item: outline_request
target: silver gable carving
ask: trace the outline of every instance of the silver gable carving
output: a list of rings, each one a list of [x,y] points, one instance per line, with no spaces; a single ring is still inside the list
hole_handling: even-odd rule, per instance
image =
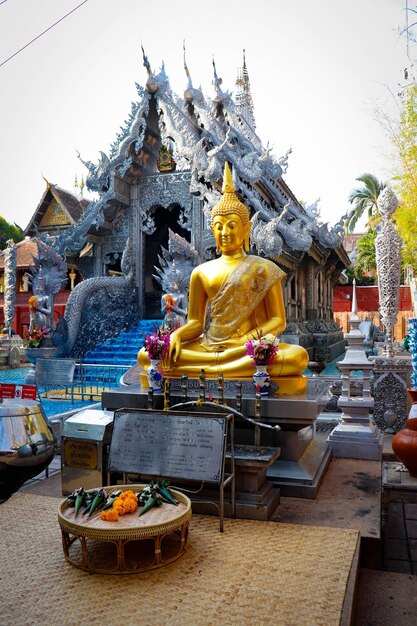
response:
[[[189,172],[179,172],[160,175],[142,177],[139,182],[139,202],[140,222],[141,230],[147,234],[153,234],[156,227],[150,212],[151,207],[159,205],[166,208],[175,202],[183,208],[180,217],[180,225],[187,230],[191,230],[192,197],[189,190],[191,176]]]

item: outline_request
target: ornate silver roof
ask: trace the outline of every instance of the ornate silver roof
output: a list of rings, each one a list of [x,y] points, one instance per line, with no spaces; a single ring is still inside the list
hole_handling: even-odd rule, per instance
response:
[[[94,222],[99,224],[103,210],[111,198],[112,181],[115,177],[133,182],[141,176],[157,173],[155,163],[146,160],[146,134],[152,132],[161,143],[172,146],[177,171],[191,171],[190,193],[204,201],[205,208],[209,211],[218,198],[225,160],[232,164],[235,188],[255,214],[252,242],[262,254],[278,257],[285,248],[298,251],[307,251],[313,242],[325,248],[336,248],[342,245],[344,216],[334,228],[321,223],[316,212],[303,207],[282,180],[282,175],[287,169],[290,150],[280,159],[274,158],[269,147],[265,148],[256,134],[246,61],[240,77],[240,91],[235,102],[231,94],[223,89],[214,64],[213,97],[206,97],[201,90],[194,88],[189,70],[184,60],[188,83],[183,97],[177,96],[172,90],[163,65],[159,73],[153,73],[148,59],[143,50],[143,60],[148,76],[145,88],[137,85],[138,101],[131,104],[131,112],[107,155],[102,152],[98,164],[80,159],[88,169],[87,188],[102,195],[98,201],[91,204],[77,230],[78,248],[81,233],[87,232],[87,226]],[[65,247],[76,249],[71,242],[71,233],[67,231]],[[151,107],[158,122],[150,124]]]

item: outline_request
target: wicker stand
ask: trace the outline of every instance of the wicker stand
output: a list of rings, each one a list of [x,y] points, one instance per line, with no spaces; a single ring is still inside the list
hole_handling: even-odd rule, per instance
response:
[[[69,506],[66,499],[61,502],[58,509],[58,519],[61,530],[64,554],[67,561],[76,567],[88,572],[114,574],[138,573],[163,566],[177,559],[185,552],[188,535],[188,525],[192,514],[190,500],[180,492],[171,490],[179,504],[176,506],[166,503],[159,507],[154,507],[139,518],[139,511],[119,517],[117,523],[100,520],[100,509],[89,518],[80,514],[74,518],[74,508]],[[140,491],[144,485],[106,486],[108,492],[118,489]]]

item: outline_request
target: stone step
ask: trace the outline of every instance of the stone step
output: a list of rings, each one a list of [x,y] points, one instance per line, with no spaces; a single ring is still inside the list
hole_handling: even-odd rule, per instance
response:
[[[83,361],[83,364],[87,366],[90,365],[115,365],[126,366],[131,367],[136,361],[136,359],[129,358],[125,359],[119,357],[115,357],[111,358],[107,357],[106,359],[94,357],[88,357],[88,360]]]
[[[133,353],[131,354],[137,353],[139,349],[143,344],[138,343],[132,346],[128,345],[119,345],[105,346],[107,345],[98,346],[93,350],[92,350],[87,353],[92,355],[99,353],[108,354],[121,353],[125,354],[126,353]]]
[[[136,363],[138,351],[143,345],[146,335],[152,333],[156,327],[160,326],[162,320],[141,320],[128,331],[123,331],[117,336],[97,345],[94,349],[87,352],[83,360],[84,364],[106,364],[130,366]]]

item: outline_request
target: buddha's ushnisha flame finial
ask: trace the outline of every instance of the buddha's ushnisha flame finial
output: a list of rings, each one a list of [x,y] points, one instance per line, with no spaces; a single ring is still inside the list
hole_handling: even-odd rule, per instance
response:
[[[235,193],[234,185],[231,171],[227,161],[225,163],[223,181],[222,192],[223,194],[228,193]]]
[[[211,215],[212,223],[215,216],[218,215],[228,215],[233,213],[239,216],[244,224],[249,223],[249,212],[247,208],[238,198],[235,192],[231,170],[226,160],[224,170],[222,192],[223,193],[222,197],[212,210]]]

